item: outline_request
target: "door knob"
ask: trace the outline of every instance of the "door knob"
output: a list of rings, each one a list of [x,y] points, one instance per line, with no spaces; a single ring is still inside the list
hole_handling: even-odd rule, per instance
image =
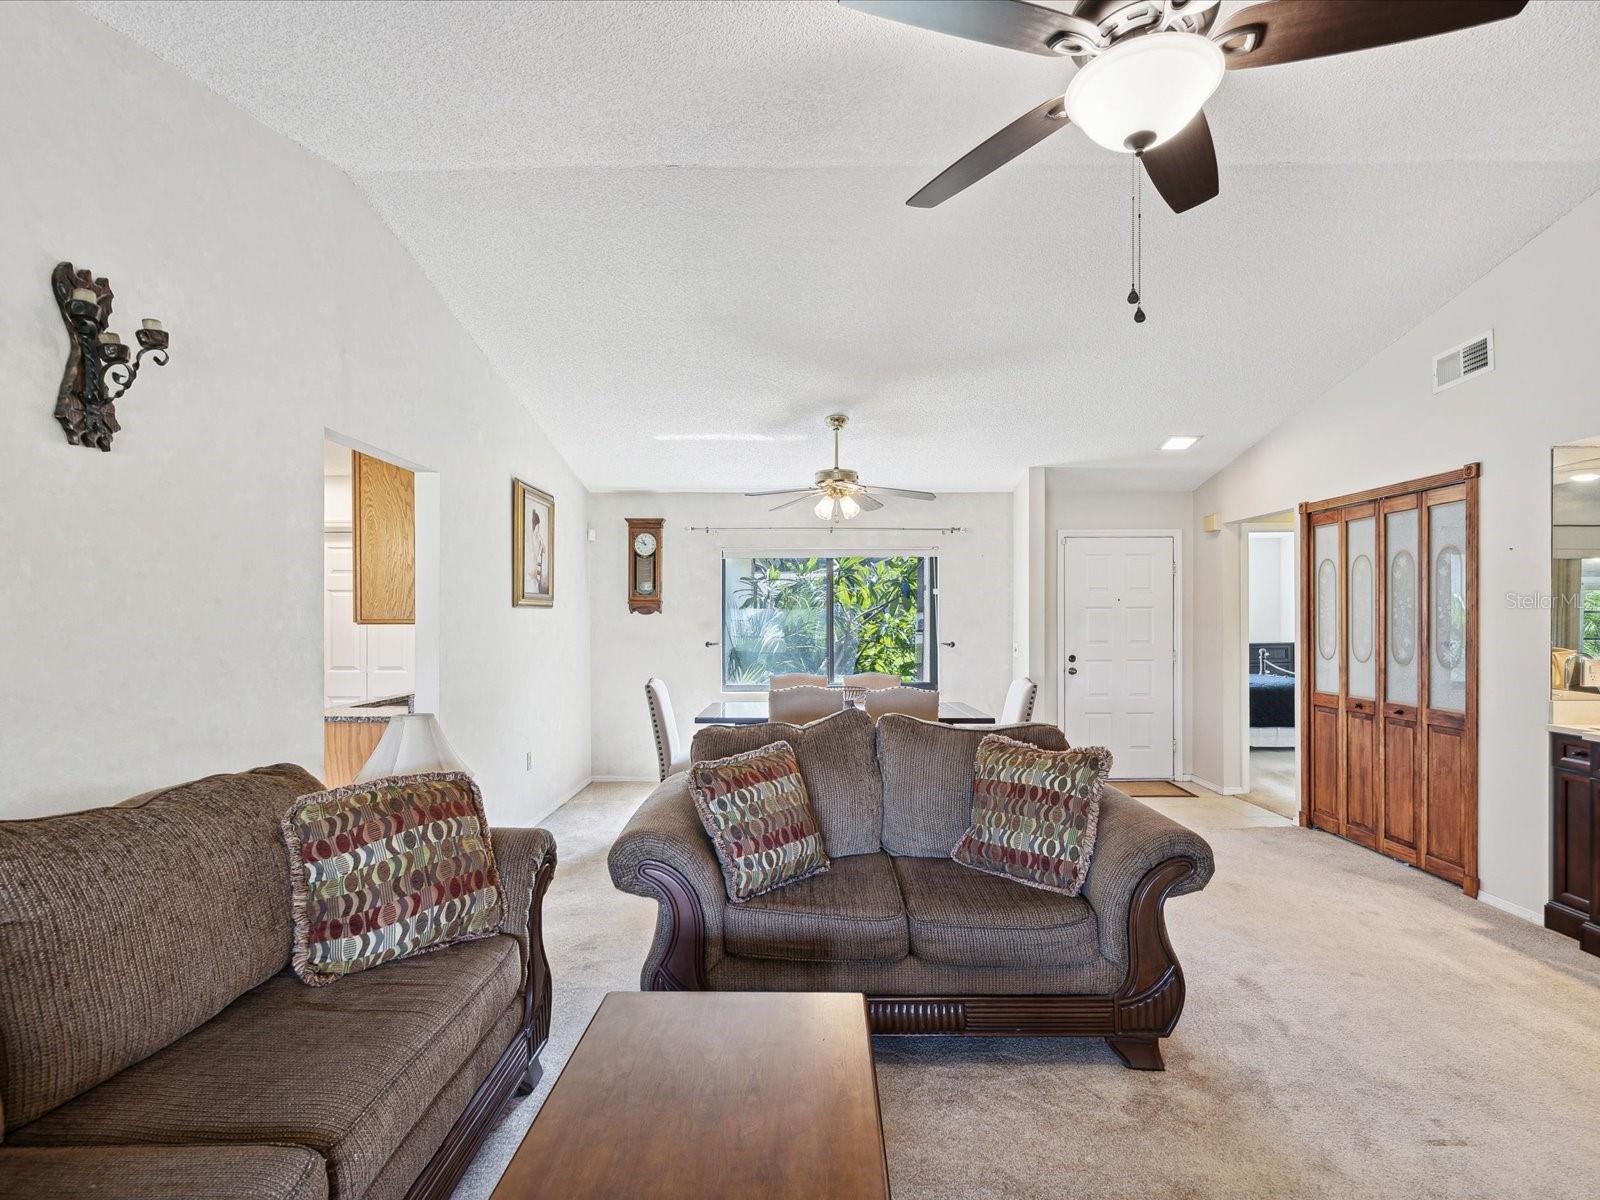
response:
[[[952,640],[950,641],[946,641],[940,642],[940,645],[949,648],[955,648],[956,642]]]
[[[1079,672],[1075,666],[1069,666],[1067,669],[1067,674],[1075,676]]]
[[[1076,654],[1069,654],[1067,660],[1070,663],[1076,663]]]

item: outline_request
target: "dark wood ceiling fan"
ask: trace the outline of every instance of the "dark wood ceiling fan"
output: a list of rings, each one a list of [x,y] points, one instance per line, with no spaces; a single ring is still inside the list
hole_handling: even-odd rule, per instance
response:
[[[1029,53],[1070,58],[1080,66],[1063,93],[1035,107],[948,167],[906,202],[913,207],[933,207],[962,191],[1061,128],[1074,123],[1103,147],[1137,155],[1149,180],[1173,211],[1182,213],[1219,194],[1216,148],[1202,108],[1227,71],[1288,63],[1425,38],[1512,17],[1523,11],[1528,0],[1271,0],[1241,8],[1215,29],[1219,0],[1071,0],[1053,8],[1020,0],[839,0],[845,7],[921,28]]]

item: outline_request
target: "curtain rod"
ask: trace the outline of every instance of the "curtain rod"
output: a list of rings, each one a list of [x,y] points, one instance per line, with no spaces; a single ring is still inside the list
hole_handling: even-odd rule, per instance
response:
[[[731,532],[761,532],[796,533],[831,536],[838,532],[857,533],[934,533],[953,534],[970,532],[970,528],[957,526],[937,527],[905,527],[861,526],[843,527],[830,525],[826,527],[736,526],[691,526],[685,527],[688,532],[716,533]]]

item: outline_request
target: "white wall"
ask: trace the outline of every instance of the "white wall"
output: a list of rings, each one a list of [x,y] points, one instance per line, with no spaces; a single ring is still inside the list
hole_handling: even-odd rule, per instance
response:
[[[948,494],[934,502],[892,501],[884,510],[843,523],[833,535],[803,507],[770,514],[773,502],[720,493],[595,493],[590,500],[590,523],[597,533],[590,558],[593,642],[593,770],[597,777],[655,778],[656,763],[643,686],[652,674],[666,681],[685,746],[694,733],[693,718],[707,703],[721,698],[721,647],[703,645],[721,640],[721,554],[794,549],[849,551],[919,550],[935,552],[939,559],[938,640],[957,642],[954,649],[940,647],[939,682],[942,695],[997,713],[1010,678],[1012,633],[1011,496],[1005,493]],[[665,518],[661,557],[662,612],[648,615],[628,612],[626,518]],[[803,533],[690,533],[689,526],[775,526],[799,528]],[[965,526],[967,533],[888,532],[883,527]]]
[[[1046,509],[1048,468],[1030,467],[1012,494],[1013,677],[1030,677],[1040,688],[1035,700],[1034,718],[1041,721],[1053,720],[1053,692],[1046,692],[1045,681],[1050,673],[1049,614],[1047,607],[1054,560]]]
[[[1249,533],[1249,571],[1248,622],[1250,643],[1295,641],[1294,571],[1295,567],[1294,537],[1292,533],[1258,532]]]
[[[1030,544],[1032,529],[1030,522],[1031,472],[1026,472],[1011,494],[1011,523],[1012,667],[1013,677],[1027,676],[1030,672],[1031,636],[1030,629],[1031,610],[1030,601]]]
[[[589,644],[584,491],[517,399],[346,177],[104,26],[63,5],[0,5],[0,280],[0,357],[7,369],[6,404],[0,407],[0,542],[5,555],[0,756],[8,771],[0,818],[102,805],[167,782],[289,759],[321,772],[321,620],[324,429],[331,429],[439,473],[442,543],[440,716],[454,745],[479,775],[493,821],[532,822],[581,784],[590,772]],[[109,276],[116,293],[114,327],[128,339],[141,316],[161,317],[173,338],[171,365],[146,369],[118,412],[124,427],[109,454],[68,445],[51,415],[67,344],[47,281],[62,257]],[[515,474],[558,497],[558,599],[552,610],[510,606],[510,478]]]
[[[1480,462],[1480,877],[1483,891],[1534,914],[1547,898],[1549,842],[1547,743],[1549,612],[1516,599],[1548,590],[1550,567],[1550,447],[1600,433],[1600,392],[1591,349],[1600,317],[1600,293],[1592,278],[1600,256],[1600,196],[1590,198],[1214,477],[1196,493],[1195,513],[1217,512],[1230,523],[1298,504]],[[1239,531],[1232,526],[1219,535],[1199,535],[1195,554],[1193,762],[1198,775],[1238,782],[1241,715],[1237,592]],[[1491,374],[1433,396],[1430,383],[1431,356],[1493,328],[1497,369]],[[1359,303],[1359,298],[1330,296],[1329,303]]]

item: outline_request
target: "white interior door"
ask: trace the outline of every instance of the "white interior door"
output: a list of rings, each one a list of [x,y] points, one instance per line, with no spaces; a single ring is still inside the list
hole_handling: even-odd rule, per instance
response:
[[[353,558],[352,535],[350,531],[327,531],[325,535],[324,598],[324,708],[359,703],[366,700],[366,660],[367,642],[364,628],[355,624],[353,617]]]
[[[324,707],[340,706],[415,692],[415,627],[411,625],[356,625],[353,614],[353,538],[349,530],[326,530],[325,534],[324,595]]]
[[[1175,544],[1171,535],[1117,536],[1066,534],[1061,538],[1061,663],[1062,727],[1072,745],[1109,747],[1114,756],[1112,778],[1169,778],[1175,776],[1176,729]]]

